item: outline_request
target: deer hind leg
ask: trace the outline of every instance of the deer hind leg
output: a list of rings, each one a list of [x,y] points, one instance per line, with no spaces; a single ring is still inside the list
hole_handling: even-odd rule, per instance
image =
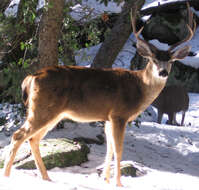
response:
[[[120,161],[121,161],[123,149],[123,144],[124,138],[125,128],[127,121],[128,120],[123,119],[120,117],[115,117],[111,119],[111,124],[112,124],[110,132],[111,132],[111,135],[108,135],[108,138],[112,138],[110,140],[112,145],[114,156],[114,163],[115,161],[114,168],[114,178],[117,186],[122,186],[121,181]]]
[[[160,124],[161,124],[163,113],[161,110],[158,110],[158,118],[157,122]]]
[[[16,154],[22,143],[30,137],[34,132],[34,131],[29,128],[29,123],[26,121],[22,127],[13,134],[9,148],[8,153],[7,151],[6,159],[4,165],[4,176],[10,176],[11,168],[13,164]]]
[[[48,176],[44,174],[46,170],[44,166],[42,166],[43,162],[40,158],[39,145],[38,145],[41,138],[45,135],[48,130],[48,127],[51,127],[51,124],[54,124],[58,122],[58,119],[60,120],[61,118],[55,118],[51,123],[49,117],[52,118],[56,116],[48,114],[50,116],[45,118],[47,119],[42,118],[41,119],[39,114],[36,114],[35,117],[27,118],[27,119],[22,127],[14,133],[12,138],[7,156],[5,161],[4,168],[4,173],[5,177],[10,175],[11,168],[17,152],[21,145],[24,141],[29,140],[30,142],[31,149],[33,154],[36,158],[36,165],[39,164],[39,168],[40,167],[43,173],[42,177],[45,179],[49,180]]]
[[[183,110],[182,113],[182,115],[181,126],[185,125],[184,124],[184,122],[186,111]]]
[[[167,114],[169,115],[169,119],[168,124],[175,125],[179,126],[179,125],[176,120],[176,113],[174,112]]]
[[[105,164],[102,176],[103,176],[106,182],[108,183],[110,182],[109,178],[110,180],[110,164],[112,160],[113,156],[113,150],[111,142],[112,133],[111,129],[110,122],[106,122],[105,127],[105,131],[107,142],[107,151],[105,159]]]
[[[40,140],[44,137],[49,130],[56,126],[56,124],[64,117],[56,113],[61,113],[61,111],[59,110],[54,111],[56,112],[46,111],[48,110],[43,110],[43,114],[38,114],[42,112],[38,107],[37,112],[34,112],[34,117],[30,119],[31,121],[32,126],[31,126],[36,132],[28,139],[35,162],[36,165],[41,174],[41,175],[44,180],[49,180],[50,182],[50,179],[47,173],[47,171],[42,159],[40,152],[39,147]]]
[[[45,166],[42,160],[39,148],[39,144],[41,139],[45,136],[48,131],[48,128],[43,128],[32,137],[29,140],[29,142],[31,149],[35,162],[36,165],[41,174],[43,179],[46,180],[50,181],[50,179],[47,173],[46,167]]]
[[[167,122],[167,124],[171,125],[175,125],[173,123],[174,113],[172,112],[173,113],[168,113],[168,118],[169,118]]]

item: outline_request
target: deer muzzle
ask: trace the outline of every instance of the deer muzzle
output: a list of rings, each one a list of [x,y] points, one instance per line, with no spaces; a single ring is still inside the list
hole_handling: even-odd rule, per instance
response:
[[[163,70],[159,72],[159,76],[163,77],[167,77],[169,74],[167,70],[165,69],[163,69]]]

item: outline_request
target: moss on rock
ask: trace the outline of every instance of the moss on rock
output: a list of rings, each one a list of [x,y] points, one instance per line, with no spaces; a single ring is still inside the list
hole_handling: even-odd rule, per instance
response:
[[[128,164],[123,164],[121,167],[121,174],[122,176],[126,176],[137,177],[142,176],[146,174],[146,171],[142,170],[141,170],[138,168],[134,166],[130,163],[126,163]]]
[[[0,168],[3,168],[4,162],[3,160],[0,160]]]
[[[140,166],[137,166],[139,165],[133,163],[132,161],[122,161],[120,164],[121,175],[124,176],[139,177],[147,174],[147,170],[146,170]],[[102,166],[101,166],[97,168],[97,172],[99,176],[101,176],[103,171],[103,170]],[[114,173],[114,165],[111,165],[110,172],[111,177],[113,177]]]
[[[40,143],[40,150],[42,158],[47,169],[51,169],[55,167],[66,167],[70,166],[79,165],[84,162],[88,160],[87,156],[89,152],[89,148],[86,144],[74,142],[70,140],[63,138],[59,138],[57,139],[50,139],[42,140]],[[35,163],[33,157],[30,153],[29,148],[29,146],[22,147],[26,149],[23,154],[23,156],[21,152],[21,159],[20,157],[16,158],[15,165],[18,169],[34,169],[36,168]],[[2,160],[0,157],[0,166],[2,166]]]

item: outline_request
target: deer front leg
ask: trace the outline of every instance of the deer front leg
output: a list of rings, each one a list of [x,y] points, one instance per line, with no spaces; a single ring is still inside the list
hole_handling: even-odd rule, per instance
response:
[[[114,179],[116,183],[117,186],[122,186],[121,179],[120,162],[122,158],[123,146],[124,137],[126,122],[127,122],[126,120],[121,118],[122,117],[114,117],[111,122],[112,124],[112,128],[111,126],[112,132],[112,139],[111,143],[113,148],[114,156],[114,163],[115,161],[114,170]]]
[[[105,164],[102,176],[103,176],[106,182],[109,183],[110,181],[110,164],[112,160],[113,156],[113,150],[111,142],[112,134],[111,127],[109,122],[106,122],[105,126],[105,130],[107,145],[107,151],[105,159]]]
[[[42,158],[40,153],[39,146],[40,140],[44,137],[48,130],[45,128],[41,130],[35,135],[30,139],[29,138],[29,143],[31,147],[31,149],[35,162],[35,163],[41,174],[43,179],[46,180],[51,181],[49,177],[45,166],[42,160]]]
[[[160,110],[158,110],[158,117],[157,121],[160,125],[162,120],[163,114],[164,113]]]
[[[168,114],[169,118],[168,124],[175,125],[179,126],[179,125],[176,120],[176,114],[177,113],[173,112]]]

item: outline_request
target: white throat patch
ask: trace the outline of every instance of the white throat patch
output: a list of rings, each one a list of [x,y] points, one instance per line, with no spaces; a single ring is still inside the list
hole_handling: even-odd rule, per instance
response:
[[[165,80],[167,80],[167,77],[160,76],[159,74],[160,70],[158,68],[154,63],[153,65],[153,69],[152,67],[153,73],[152,71],[153,77],[154,77],[158,79]]]

